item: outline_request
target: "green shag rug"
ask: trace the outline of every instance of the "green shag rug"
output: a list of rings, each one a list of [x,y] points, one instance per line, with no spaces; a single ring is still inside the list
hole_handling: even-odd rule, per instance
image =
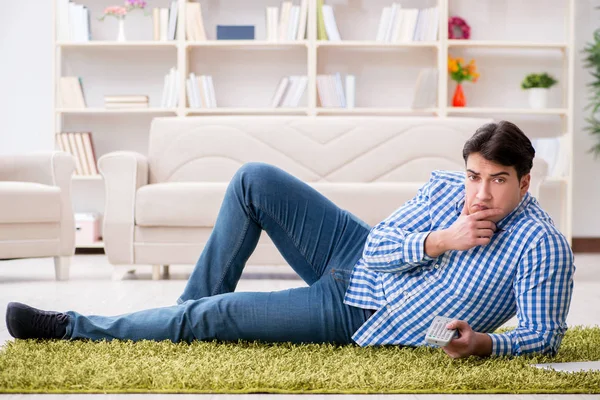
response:
[[[320,345],[268,344],[256,342],[196,342],[191,344],[164,342],[132,342],[48,341],[20,340],[9,342],[0,349],[0,393],[131,393],[136,392],[159,393],[600,393],[600,372],[584,372],[570,373],[539,369],[529,364],[538,363],[600,360],[600,326],[590,328],[575,327],[568,330],[558,355],[552,358],[541,356],[451,359],[441,349],[388,346],[361,348],[355,345]]]

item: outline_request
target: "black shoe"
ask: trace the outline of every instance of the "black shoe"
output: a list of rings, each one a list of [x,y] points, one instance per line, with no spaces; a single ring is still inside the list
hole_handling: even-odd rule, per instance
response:
[[[66,333],[66,328],[70,319],[68,315],[57,312],[40,310],[17,302],[12,302],[8,304],[6,312],[6,325],[10,334],[14,337],[20,339],[29,339],[33,338],[44,339],[61,339],[65,337]]]

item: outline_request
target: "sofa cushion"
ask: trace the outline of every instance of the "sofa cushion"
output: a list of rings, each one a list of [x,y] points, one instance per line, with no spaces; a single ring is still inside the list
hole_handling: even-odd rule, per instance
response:
[[[61,191],[59,187],[27,182],[20,182],[2,181],[0,184],[0,223],[30,223],[53,222],[59,222],[61,214]]]
[[[191,182],[177,182],[146,185],[137,190],[135,211],[136,225],[142,226],[189,227],[210,227],[214,226],[228,183],[210,182],[199,183]],[[338,206],[349,211],[368,225],[373,226],[387,217],[395,210],[413,197],[422,183],[397,183],[387,182],[365,183],[318,183],[308,183]]]

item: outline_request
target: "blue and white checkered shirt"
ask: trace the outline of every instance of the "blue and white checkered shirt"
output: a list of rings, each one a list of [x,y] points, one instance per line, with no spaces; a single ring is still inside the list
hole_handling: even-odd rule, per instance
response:
[[[489,334],[492,340],[492,355],[516,355],[533,352],[554,354],[558,349],[567,327],[565,322],[572,294],[574,266],[572,252],[566,239],[558,230],[547,213],[541,209],[536,199],[527,193],[516,208],[496,224],[498,229],[487,246],[477,246],[466,251],[449,251],[434,259],[425,254],[424,245],[427,235],[432,231],[444,229],[452,225],[460,215],[465,201],[465,173],[436,171],[414,198],[398,209],[389,217],[371,229],[361,258],[354,267],[350,283],[343,303],[357,307],[377,310],[351,337],[360,346],[391,344],[415,346],[425,345],[425,333],[436,315],[467,321],[476,332],[492,332],[516,314],[519,322],[517,329],[501,334]]]

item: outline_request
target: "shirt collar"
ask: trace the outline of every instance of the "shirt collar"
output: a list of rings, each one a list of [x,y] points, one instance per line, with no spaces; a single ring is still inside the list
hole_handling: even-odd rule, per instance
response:
[[[510,231],[512,225],[531,200],[531,196],[528,191],[523,197],[517,206],[506,216],[496,223],[498,231]],[[464,206],[465,201],[465,197],[463,197],[455,204],[455,208],[457,215],[460,215]]]

